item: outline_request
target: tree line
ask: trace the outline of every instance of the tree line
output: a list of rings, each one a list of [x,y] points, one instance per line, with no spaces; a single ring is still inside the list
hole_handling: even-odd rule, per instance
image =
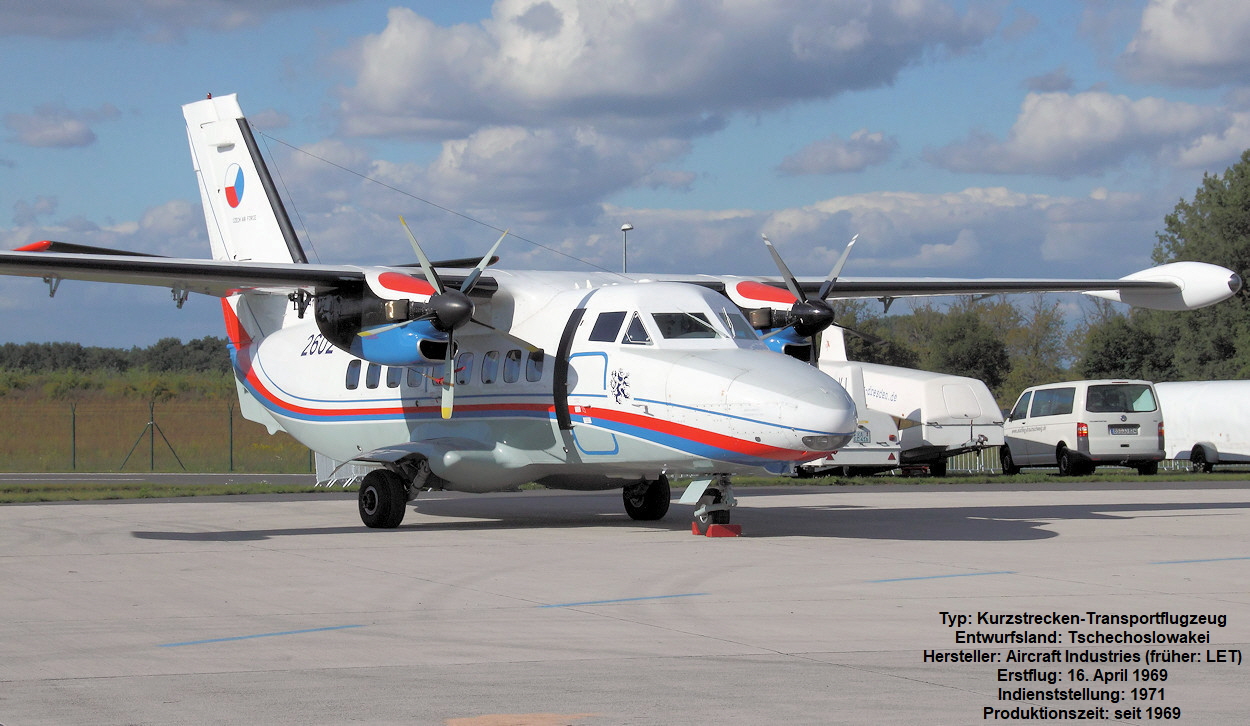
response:
[[[76,343],[0,343],[0,369],[28,373],[44,373],[60,371],[91,372],[112,372],[147,371],[155,373],[227,373],[230,369],[230,361],[225,339],[208,336],[183,343],[179,338],[164,338],[145,348],[135,347],[128,349],[86,346]]]
[[[1009,405],[1022,388],[1041,383],[1084,378],[1140,378],[1155,381],[1250,379],[1250,293],[1244,288],[1231,299],[1200,310],[1180,312],[1128,308],[1100,299],[1088,299],[1084,318],[1072,326],[1065,318],[1060,302],[1051,296],[1036,295],[1029,304],[1012,304],[1003,296],[986,299],[961,298],[944,310],[927,303],[916,307],[910,315],[874,316],[866,303],[845,304],[838,317],[849,326],[874,337],[848,337],[848,358],[981,378],[992,390],[1001,404]],[[1188,259],[1228,267],[1246,280],[1250,272],[1250,152],[1222,175],[1206,174],[1192,201],[1180,200],[1158,234],[1151,257],[1156,265]]]

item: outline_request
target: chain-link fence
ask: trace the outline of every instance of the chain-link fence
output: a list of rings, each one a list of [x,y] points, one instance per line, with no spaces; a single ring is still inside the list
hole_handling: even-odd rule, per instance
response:
[[[130,401],[28,401],[0,397],[0,470],[30,472],[95,471],[157,471],[301,473],[313,472],[313,454],[285,433],[270,436],[265,428],[242,418],[236,402],[216,400],[160,402]]]

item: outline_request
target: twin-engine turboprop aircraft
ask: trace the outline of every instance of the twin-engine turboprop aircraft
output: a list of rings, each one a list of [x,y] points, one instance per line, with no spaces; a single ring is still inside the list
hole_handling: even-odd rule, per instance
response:
[[[44,277],[53,293],[63,278],[169,287],[180,305],[191,292],[220,297],[243,415],[338,461],[372,465],[360,486],[359,513],[367,527],[396,528],[421,488],[495,492],[527,482],[583,490],[622,488],[625,510],[635,520],[665,517],[670,503],[669,477],[695,477],[680,501],[697,505],[695,520],[701,529],[730,521],[732,475],[782,469],[841,447],[852,438],[858,420],[852,400],[838,384],[809,363],[773,351],[804,344],[834,321],[826,299],[1074,290],[1161,310],[1193,309],[1228,298],[1241,287],[1237,274],[1194,261],[1165,265],[1117,280],[985,280],[840,278],[846,254],[826,280],[795,279],[770,245],[782,278],[521,271],[490,268],[495,248],[478,262],[431,263],[413,237],[420,268],[309,264],[234,95],[194,102],[183,107],[214,259],[168,258],[45,241],[0,254],[0,273]]]

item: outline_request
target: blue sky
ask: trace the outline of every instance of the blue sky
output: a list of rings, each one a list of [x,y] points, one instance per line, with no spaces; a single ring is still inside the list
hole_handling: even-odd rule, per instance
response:
[[[0,5],[0,243],[7,249],[46,238],[180,256],[207,257],[207,244],[179,106],[209,94],[235,93],[269,150],[300,229],[321,262],[406,263],[411,255],[396,216],[406,215],[433,257],[482,253],[497,236],[488,226],[512,228],[503,265],[549,269],[620,268],[620,224],[630,221],[630,271],[773,274],[758,235],[768,233],[798,274],[824,275],[851,234],[861,235],[847,275],[1117,277],[1147,266],[1162,219],[1210,173],[1222,173],[1250,143],[1250,5],[1240,0],[989,2],[930,0],[792,2],[617,0],[502,0],[498,2],[337,2],[333,0],[48,0]],[[0,342],[59,340],[125,346],[221,333],[217,301],[195,297],[178,311],[165,291],[66,282],[52,301],[38,280],[0,279]]]

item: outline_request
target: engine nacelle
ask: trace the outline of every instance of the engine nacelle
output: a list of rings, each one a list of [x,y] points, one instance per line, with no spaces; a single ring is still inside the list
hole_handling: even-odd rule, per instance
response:
[[[401,366],[415,366],[441,363],[447,355],[448,333],[437,329],[433,321],[421,318],[427,311],[426,305],[435,290],[423,280],[394,272],[369,274],[367,283],[340,287],[332,291],[318,293],[315,297],[314,317],[321,334],[335,346],[359,358],[382,365]]]
[[[1092,291],[1085,294],[1145,308],[1174,311],[1192,310],[1214,304],[1232,297],[1241,289],[1242,281],[1237,273],[1219,266],[1201,262],[1183,261],[1159,266],[1128,275],[1123,280],[1162,282],[1172,284],[1172,289],[1150,290],[1127,289],[1106,291]]]

